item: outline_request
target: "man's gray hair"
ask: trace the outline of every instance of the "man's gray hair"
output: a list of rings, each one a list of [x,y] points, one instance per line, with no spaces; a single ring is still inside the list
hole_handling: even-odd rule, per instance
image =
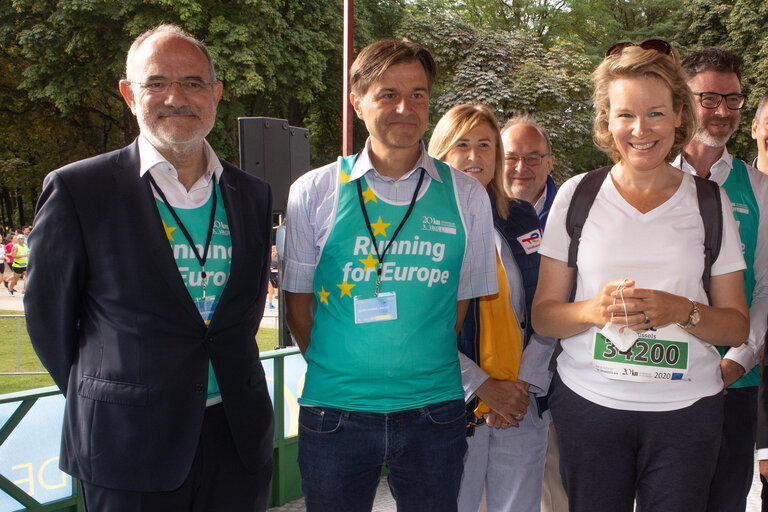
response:
[[[501,130],[502,136],[509,129],[517,125],[525,125],[530,126],[538,130],[546,142],[547,147],[547,151],[550,155],[552,152],[550,139],[547,133],[544,129],[535,119],[531,114],[524,114],[516,115],[508,119],[508,120]]]
[[[168,34],[176,36],[186,40],[196,46],[205,56],[209,65],[209,71],[210,79],[213,83],[217,81],[216,75],[212,58],[209,52],[203,43],[195,38],[179,26],[174,24],[162,24],[144,32],[135,39],[128,50],[126,60],[126,79],[130,80],[129,73],[129,65],[135,54],[143,42],[150,37],[157,34]]]
[[[755,114],[754,119],[759,121],[760,116],[763,109],[768,101],[768,90],[766,90],[766,91],[759,100]]]

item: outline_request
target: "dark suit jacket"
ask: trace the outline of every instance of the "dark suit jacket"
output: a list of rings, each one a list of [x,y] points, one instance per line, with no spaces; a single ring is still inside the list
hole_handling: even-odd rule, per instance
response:
[[[220,185],[231,233],[232,248],[231,273],[210,324],[207,328],[184,285],[165,234],[147,176],[139,177],[139,153],[136,141],[129,147],[68,165],[51,173],[45,180],[29,242],[30,250],[27,291],[24,300],[29,335],[40,358],[66,397],[60,465],[65,472],[98,486],[139,491],[158,491],[176,489],[188,474],[199,438],[205,407],[209,359],[215,369],[228,421],[240,458],[252,472],[271,462],[273,440],[273,413],[255,338],[264,307],[271,248],[271,193],[268,184],[224,162]]]

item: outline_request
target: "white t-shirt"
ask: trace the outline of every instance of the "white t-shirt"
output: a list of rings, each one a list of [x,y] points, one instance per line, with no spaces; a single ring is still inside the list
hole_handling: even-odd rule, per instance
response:
[[[685,174],[678,190],[663,204],[644,214],[635,209],[618,193],[609,174],[602,185],[583,228],[578,254],[575,302],[593,298],[608,282],[619,279],[634,280],[637,288],[660,289],[707,305],[708,301],[702,283],[704,240],[704,228],[699,211],[695,184],[692,176]],[[563,350],[557,361],[559,376],[569,388],[584,398],[602,406],[624,410],[665,411],[687,407],[700,398],[713,395],[722,389],[719,354],[714,346],[701,340],[673,324],[669,328],[676,339],[686,340],[688,344],[688,370],[684,380],[641,382],[610,379],[595,371],[593,354],[596,327],[561,341]],[[567,263],[570,239],[565,229],[565,219],[574,189],[583,177],[584,173],[567,181],[560,189],[553,204],[540,251],[542,255]],[[744,269],[745,265],[740,248],[741,244],[729,200],[721,188],[723,220],[723,233],[720,253],[711,270],[713,276]]]

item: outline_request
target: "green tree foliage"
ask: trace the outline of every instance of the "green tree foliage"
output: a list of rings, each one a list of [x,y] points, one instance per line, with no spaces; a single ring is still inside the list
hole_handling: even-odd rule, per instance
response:
[[[342,128],[343,74],[341,20],[334,54],[329,60],[329,67],[325,77],[326,92],[318,96],[311,104],[303,125],[311,130],[312,150],[312,161],[314,165],[322,165],[333,161],[340,154],[342,145]],[[367,45],[383,37],[392,37],[398,30],[406,14],[404,0],[392,0],[385,2],[374,0],[356,0],[354,4],[354,55]],[[353,138],[355,150],[362,149],[367,136],[364,124],[355,117],[353,125]],[[338,6],[340,15],[342,7]]]
[[[493,30],[505,30],[526,31],[539,40],[546,48],[564,41],[574,42],[596,65],[601,60],[606,49],[618,41],[638,41],[647,37],[659,37],[674,41],[680,32],[679,0],[416,0],[413,4],[412,12],[428,15],[454,18],[475,27]]]
[[[415,17],[406,22],[403,31],[432,51],[441,69],[441,75],[433,93],[433,123],[450,107],[460,103],[473,102],[483,103],[494,109],[502,126],[513,114],[530,113],[548,131],[556,158],[555,175],[562,180],[572,173],[585,171],[604,161],[604,157],[593,149],[590,133],[592,120],[592,110],[590,96],[590,79],[591,63],[574,44],[566,42],[555,44],[547,50],[537,36],[523,31],[493,30],[472,27],[465,23],[438,14],[425,17]]]
[[[447,0],[417,0],[412,11],[434,16],[445,17],[453,17],[474,26],[494,30],[528,30],[540,39],[547,37],[553,27],[560,22],[561,14],[569,9],[570,4],[569,0],[461,0],[457,1]]]
[[[675,43],[680,33],[681,21],[678,16],[679,0],[570,0],[568,9],[559,13],[558,22],[551,32],[552,39],[561,39],[584,43],[585,52],[596,65],[602,60],[605,50],[615,43],[623,41],[638,41],[650,37],[661,38]]]
[[[31,176],[32,186],[26,203],[28,212],[45,173],[63,164],[127,144],[139,131],[116,86],[124,75],[125,53],[132,39],[145,30],[162,22],[177,23],[207,43],[216,64],[218,76],[225,84],[218,119],[209,140],[223,158],[237,161],[236,120],[238,116],[284,117],[295,125],[304,125],[318,99],[327,93],[328,84],[333,84],[337,71],[332,65],[336,64],[341,38],[341,0],[230,0],[224,3],[212,0],[125,0],[117,3],[88,0],[16,0],[0,4],[0,101],[0,122],[12,132],[2,135],[0,154],[0,187],[17,187],[12,177],[21,173],[19,162],[25,162],[23,174]]]
[[[179,24],[208,45],[225,86],[216,124],[209,139],[220,156],[237,162],[237,116],[281,117],[311,130],[313,166],[333,161],[341,146],[342,82],[342,0],[123,0],[117,3],[93,0],[7,0],[0,3],[0,145],[0,216],[4,224],[29,223],[33,203],[45,173],[66,163],[124,145],[139,131],[116,86],[124,73],[125,53],[132,39],[147,28],[165,22]],[[768,15],[768,4],[761,0],[738,0],[728,3],[712,0],[541,0],[356,0],[355,5],[355,51],[383,36],[406,36],[432,49],[443,71],[433,94],[432,123],[454,103],[479,100],[495,109],[501,122],[514,113],[531,112],[551,134],[560,177],[605,163],[605,159],[592,145],[589,73],[612,43],[653,36],[668,39],[684,53],[690,48],[718,44],[741,53],[747,62],[744,83],[750,95],[741,131],[732,143],[734,153],[745,158],[753,152],[747,124],[759,96],[768,86],[768,62],[761,58],[768,49],[768,37],[760,30]],[[366,136],[363,123],[355,121],[355,148],[361,148]]]
[[[683,33],[684,41],[690,50],[711,46],[718,46],[734,51],[743,57],[744,63],[742,86],[744,93],[748,95],[746,107],[742,110],[740,128],[730,141],[728,147],[731,153],[743,159],[750,159],[756,155],[756,146],[750,135],[751,123],[759,99],[768,88],[768,61],[764,58],[768,51],[768,35],[763,29],[768,18],[768,4],[763,0],[736,0],[730,4],[711,0],[684,0],[681,11],[686,13],[685,18],[687,25]]]
[[[0,3],[0,122],[12,132],[0,136],[0,159],[8,161],[0,169],[0,193],[3,186],[17,187],[15,182],[2,179],[20,171],[19,162],[27,163],[23,173],[30,176],[30,188],[24,192],[29,211],[45,173],[68,162],[119,147],[132,141],[139,129],[119,93],[116,83],[124,76],[125,54],[133,38],[158,23],[176,23],[206,43],[215,61],[218,77],[225,85],[215,125],[209,139],[219,155],[237,163],[237,116],[260,116],[286,118],[292,125],[307,127],[311,132],[313,165],[329,162],[339,153],[341,141],[342,59],[342,0],[172,0],[124,0],[116,3],[91,0],[15,0]],[[405,14],[404,1],[358,0],[355,4],[355,46],[357,50],[376,39],[394,34]],[[358,144],[365,140],[364,127],[356,123]]]

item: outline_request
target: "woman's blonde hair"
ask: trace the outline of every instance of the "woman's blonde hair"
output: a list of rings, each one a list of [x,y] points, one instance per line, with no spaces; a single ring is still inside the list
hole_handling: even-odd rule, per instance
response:
[[[444,114],[435,127],[429,142],[428,153],[439,160],[445,160],[446,156],[466,134],[480,124],[487,123],[495,133],[496,143],[494,176],[486,188],[495,196],[496,210],[501,218],[506,219],[508,212],[507,198],[504,193],[503,184],[504,156],[498,122],[492,111],[487,106],[480,104],[461,104],[453,107]]]
[[[607,56],[593,73],[593,100],[595,107],[595,115],[593,137],[596,146],[616,162],[620,161],[620,155],[612,135],[609,130],[609,113],[610,107],[608,90],[611,83],[618,79],[655,77],[664,82],[671,91],[674,112],[681,111],[681,126],[675,129],[675,137],[673,145],[666,157],[667,162],[674,160],[691,140],[696,130],[696,114],[691,92],[686,82],[687,76],[681,66],[678,52],[671,46],[669,55],[654,49],[645,49],[635,45],[624,46],[620,52]]]

